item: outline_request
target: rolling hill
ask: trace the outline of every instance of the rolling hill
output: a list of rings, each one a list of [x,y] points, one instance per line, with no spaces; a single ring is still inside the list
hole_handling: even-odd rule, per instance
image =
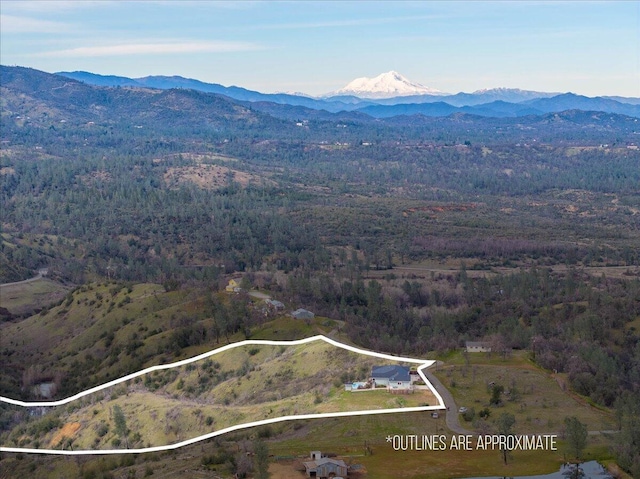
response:
[[[446,94],[411,82],[396,72],[389,72],[373,79],[363,78],[355,80],[349,86],[321,98],[284,94],[264,94],[235,86],[229,87],[176,76],[149,76],[136,79],[78,71],[74,72],[58,72],[57,75],[98,86],[144,87],[164,90],[169,89],[188,89],[219,94],[238,100],[250,102],[265,102],[303,107],[334,112],[357,110],[378,118],[420,113],[429,116],[446,116],[457,111],[488,117],[521,116],[570,110],[597,111],[640,117],[639,99],[616,97],[597,97],[591,98],[571,93],[552,93],[523,90],[512,88],[498,88],[481,90],[471,93]]]

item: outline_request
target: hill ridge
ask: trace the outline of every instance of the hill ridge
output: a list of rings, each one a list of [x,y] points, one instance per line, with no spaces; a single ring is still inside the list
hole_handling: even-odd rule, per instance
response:
[[[169,369],[186,365],[238,347],[253,345],[291,346],[304,344],[316,341],[324,341],[332,345],[349,351],[390,360],[420,364],[424,368],[433,364],[434,360],[423,360],[374,352],[348,345],[322,335],[317,335],[297,340],[272,340],[250,339],[228,344],[193,357],[167,364],[152,366],[88,389],[63,399],[54,401],[21,401],[0,395],[0,402],[25,407],[50,407],[64,405],[93,393],[122,383],[151,372]],[[424,381],[429,384],[427,377],[420,373],[420,368],[418,368],[419,373]]]

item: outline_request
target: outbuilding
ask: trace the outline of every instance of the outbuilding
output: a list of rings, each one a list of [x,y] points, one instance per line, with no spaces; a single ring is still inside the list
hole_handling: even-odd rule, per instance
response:
[[[348,465],[342,460],[325,457],[318,451],[311,451],[311,461],[304,462],[305,471],[307,476],[320,479],[325,479],[342,477],[346,477],[348,474]]]
[[[314,313],[305,309],[301,308],[291,313],[291,316],[296,319],[307,320],[309,320],[314,319],[315,315]]]
[[[492,350],[491,346],[488,342],[474,341],[466,341],[465,346],[466,352],[472,353],[479,352],[491,352]]]

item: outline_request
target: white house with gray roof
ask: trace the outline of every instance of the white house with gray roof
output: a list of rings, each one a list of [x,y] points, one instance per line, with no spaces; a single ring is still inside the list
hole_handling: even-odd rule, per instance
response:
[[[470,353],[474,352],[491,352],[492,348],[490,343],[481,341],[466,341],[465,344],[466,351]]]
[[[399,365],[387,365],[383,366],[373,366],[371,374],[371,381],[377,386],[385,386],[391,389],[411,389],[411,378],[410,369],[407,367]]]

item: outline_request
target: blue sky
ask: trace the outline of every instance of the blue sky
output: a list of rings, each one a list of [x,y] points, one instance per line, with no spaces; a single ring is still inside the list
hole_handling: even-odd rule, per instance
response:
[[[78,70],[135,77],[150,75],[178,75],[225,85],[236,85],[264,92],[293,91],[320,94],[340,88],[353,79],[395,70],[416,82],[451,93],[497,87],[512,87],[543,91],[574,92],[590,96],[613,95],[640,97],[640,2],[521,1],[375,2],[360,1],[296,2],[247,1],[60,1],[49,0],[41,2],[1,0],[0,9],[0,63],[27,66],[50,72]]]

